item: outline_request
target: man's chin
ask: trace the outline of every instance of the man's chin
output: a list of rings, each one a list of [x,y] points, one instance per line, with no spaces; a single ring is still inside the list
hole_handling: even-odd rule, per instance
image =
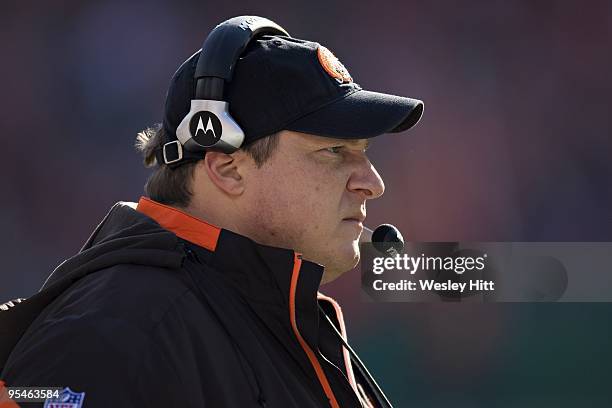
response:
[[[356,251],[353,251],[349,254],[343,254],[335,257],[327,262],[327,265],[323,264],[325,268],[321,284],[328,283],[336,279],[345,273],[353,269],[358,265],[360,258],[360,254],[358,248]]]

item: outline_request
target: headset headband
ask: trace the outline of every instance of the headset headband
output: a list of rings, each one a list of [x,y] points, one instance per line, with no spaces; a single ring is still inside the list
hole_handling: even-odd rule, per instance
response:
[[[231,81],[237,60],[254,38],[263,35],[289,35],[284,29],[269,19],[255,16],[240,16],[225,21],[216,26],[203,43],[200,56],[195,71],[194,78],[198,85],[196,89],[196,99],[204,99],[223,100],[223,95],[208,94],[208,90],[215,87],[208,88],[202,84],[208,79],[221,79],[225,82]],[[223,86],[221,81],[221,91]]]

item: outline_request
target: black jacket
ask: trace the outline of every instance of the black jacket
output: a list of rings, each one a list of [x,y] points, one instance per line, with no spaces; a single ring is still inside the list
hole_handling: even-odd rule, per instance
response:
[[[345,332],[340,308],[333,300],[317,293],[324,268],[304,260],[294,251],[260,245],[245,237],[212,226],[178,211],[142,198],[137,209],[127,203],[117,203],[94,232],[80,252],[60,265],[49,278],[40,292],[0,315],[0,378],[10,386],[67,386],[75,392],[85,392],[84,407],[133,406],[162,407],[338,407],[347,408],[369,406],[372,392],[359,374],[353,374],[348,353],[319,309],[320,304],[338,330]]]

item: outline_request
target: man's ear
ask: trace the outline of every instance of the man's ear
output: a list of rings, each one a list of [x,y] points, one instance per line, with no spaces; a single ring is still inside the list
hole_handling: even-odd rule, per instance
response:
[[[222,191],[231,196],[237,196],[243,193],[244,189],[244,179],[240,173],[237,158],[232,155],[220,152],[212,151],[207,151],[203,160],[197,166],[203,166],[209,178],[214,185]]]

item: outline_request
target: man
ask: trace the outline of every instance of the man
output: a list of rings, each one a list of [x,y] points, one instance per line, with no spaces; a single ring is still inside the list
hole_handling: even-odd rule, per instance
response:
[[[319,285],[333,280],[357,264],[367,200],[382,196],[384,184],[365,154],[369,139],[384,133],[404,131],[418,123],[424,106],[421,101],[362,90],[330,51],[316,43],[279,35],[265,35],[256,37],[243,52],[222,95],[245,136],[239,150],[231,152],[211,148],[199,155],[182,154],[189,144],[181,142],[172,158],[166,147],[178,144],[180,124],[186,116],[197,85],[194,75],[201,53],[194,54],[175,73],[168,92],[163,125],[140,133],[137,142],[147,165],[157,165],[138,204],[118,202],[96,229],[79,254],[60,265],[49,278],[39,294],[13,307],[12,322],[14,343],[0,376],[11,387],[32,385],[66,387],[82,396],[85,406],[268,407],[369,407],[383,404],[361,372],[356,373],[346,346],[346,332],[338,303],[318,292]],[[193,138],[199,134],[216,140],[222,130],[212,118],[193,120]]]

